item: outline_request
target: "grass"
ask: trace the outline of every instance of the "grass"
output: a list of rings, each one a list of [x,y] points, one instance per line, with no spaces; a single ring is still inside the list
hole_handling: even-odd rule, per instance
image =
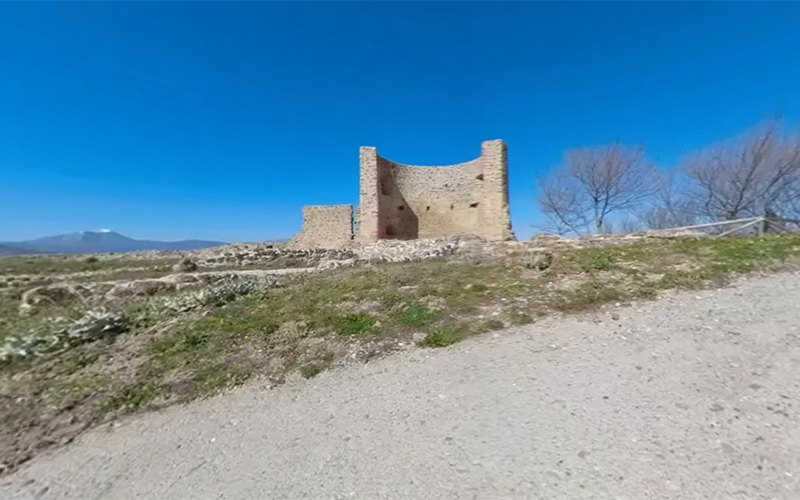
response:
[[[614,285],[592,281],[590,282],[582,283],[573,289],[557,292],[552,304],[554,309],[563,312],[580,312],[599,305],[611,302],[623,301],[632,298],[632,294],[620,287]]]
[[[454,329],[437,329],[427,334],[425,338],[418,344],[421,347],[447,347],[460,341],[466,336],[461,332]]]
[[[88,344],[37,362],[3,366],[0,372],[0,395],[26,403],[24,414],[19,405],[0,410],[0,421],[12,422],[0,431],[0,442],[13,442],[10,436],[33,431],[25,423],[44,413],[73,415],[80,423],[203,397],[260,376],[279,383],[294,372],[311,379],[332,366],[335,361],[368,360],[399,348],[421,333],[420,347],[447,347],[473,335],[513,325],[524,325],[552,313],[568,314],[589,311],[608,303],[653,299],[661,290],[715,287],[742,273],[777,270],[800,261],[800,234],[757,238],[699,239],[558,251],[547,257],[548,266],[529,266],[530,256],[523,248],[514,254],[476,264],[444,260],[339,269],[320,274],[292,276],[282,287],[236,299],[226,304],[166,317],[153,314],[141,304],[126,304],[134,319],[132,331],[121,335],[115,342]],[[29,318],[17,316],[18,297],[0,302],[0,336],[41,324],[54,310]],[[77,266],[106,265],[105,259],[95,262],[75,261]],[[0,445],[0,454],[13,452]]]
[[[370,333],[375,330],[377,322],[376,318],[372,314],[361,312],[356,313],[352,313],[339,317],[335,321],[335,327],[338,334],[343,335],[353,335]]]
[[[613,253],[605,251],[599,252],[595,249],[581,249],[574,252],[572,259],[582,270],[587,272],[598,271],[604,271],[612,269],[614,265],[615,257],[616,257]]]
[[[307,379],[313,378],[325,370],[325,366],[321,364],[315,363],[311,363],[300,367],[300,372],[303,377]]]
[[[101,258],[95,256],[65,255],[38,255],[36,256],[14,256],[0,257],[0,275],[11,276],[25,274],[66,274],[84,272],[121,270],[128,268],[166,268],[178,262],[178,257],[172,257],[160,259],[143,259],[120,256],[118,257],[108,256]]]
[[[140,383],[126,389],[119,394],[110,397],[102,403],[101,407],[103,412],[109,412],[122,410],[126,410],[130,411],[135,410],[151,402],[160,394],[162,387],[155,382],[149,381],[148,382]]]
[[[397,314],[397,321],[404,325],[412,327],[420,327],[426,325],[435,319],[436,315],[427,305],[416,302],[410,302],[402,307]]]

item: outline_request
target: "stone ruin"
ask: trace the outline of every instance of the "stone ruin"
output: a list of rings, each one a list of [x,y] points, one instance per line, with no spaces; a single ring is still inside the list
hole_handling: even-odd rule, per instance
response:
[[[353,242],[368,243],[388,239],[408,240],[440,237],[458,234],[469,234],[491,241],[515,240],[510,221],[508,194],[507,149],[502,139],[482,142],[480,156],[470,162],[447,166],[420,166],[400,164],[379,156],[375,147],[360,147],[360,195],[355,217],[352,205],[312,205],[303,207],[303,225],[301,230],[288,244],[288,248],[341,248]]]

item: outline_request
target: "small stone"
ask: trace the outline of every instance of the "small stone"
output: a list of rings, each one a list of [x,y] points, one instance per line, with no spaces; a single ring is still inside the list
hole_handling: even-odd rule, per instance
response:
[[[611,315],[612,320],[616,321],[620,320],[620,316],[618,313],[614,312]]]
[[[552,253],[537,252],[529,258],[525,264],[525,267],[532,269],[536,269],[540,271],[543,271],[550,267],[552,263],[553,257]]]
[[[412,339],[414,343],[419,343],[423,341],[424,341],[427,336],[425,333],[421,332],[416,332],[412,334]]]
[[[195,262],[188,258],[185,258],[173,266],[173,271],[181,273],[182,272],[193,272],[197,271],[198,267]]]

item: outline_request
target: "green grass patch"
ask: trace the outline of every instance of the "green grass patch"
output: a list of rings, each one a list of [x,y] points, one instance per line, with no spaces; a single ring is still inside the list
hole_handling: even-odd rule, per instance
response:
[[[619,288],[612,285],[595,282],[585,282],[572,289],[557,292],[553,305],[554,309],[564,312],[579,312],[593,308],[606,303],[626,300],[629,296],[627,292]]]
[[[435,319],[436,315],[427,305],[417,302],[412,302],[403,306],[397,314],[397,318],[398,322],[405,326],[416,327],[423,326],[428,324]]]
[[[427,334],[425,338],[418,344],[421,347],[435,348],[436,347],[447,347],[463,340],[465,337],[464,333],[455,329],[437,329]]]
[[[473,327],[472,332],[475,333],[484,333],[499,330],[505,328],[505,323],[501,320],[493,318],[479,322]]]
[[[0,275],[39,274],[43,275],[54,274],[66,274],[91,271],[112,270],[127,268],[169,268],[179,260],[175,258],[156,259],[114,258],[92,256],[64,255],[41,255],[37,256],[16,256],[0,257]]]
[[[323,364],[317,363],[311,363],[300,367],[300,372],[303,377],[307,379],[313,378],[323,372],[326,368]]]
[[[371,314],[363,312],[357,312],[344,315],[339,317],[334,320],[335,329],[338,334],[343,335],[352,335],[372,333],[376,330],[377,319]]]
[[[604,271],[611,270],[614,266],[615,257],[612,249],[602,248],[604,249],[582,249],[576,250],[572,256],[572,260],[584,271],[590,272],[595,271]]]
[[[132,411],[146,405],[151,402],[161,393],[162,387],[154,381],[147,381],[135,385],[124,390],[121,394],[110,397],[101,405],[101,412],[106,413],[116,411]]]
[[[530,314],[516,310],[512,310],[508,315],[511,324],[519,326],[529,324],[534,322],[534,318]]]
[[[65,374],[69,375],[77,372],[95,363],[99,358],[99,354],[95,352],[79,352],[79,353],[68,355],[64,361],[60,364]]]
[[[193,395],[198,396],[202,396],[216,393],[221,390],[237,386],[242,384],[251,377],[252,373],[243,369],[239,369],[234,366],[219,364],[204,364],[195,369],[192,373],[191,379],[193,386]]]

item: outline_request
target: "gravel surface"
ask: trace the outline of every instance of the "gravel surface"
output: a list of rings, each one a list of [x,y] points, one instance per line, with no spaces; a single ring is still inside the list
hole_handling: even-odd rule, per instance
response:
[[[800,487],[800,275],[787,274],[744,281],[724,290],[670,294],[655,302],[573,318],[551,319],[532,326],[486,335],[445,350],[415,350],[364,365],[332,370],[315,379],[268,390],[254,385],[189,406],[129,419],[111,429],[93,431],[64,449],[38,459],[0,485],[0,498],[75,499],[415,499],[799,499]]]

